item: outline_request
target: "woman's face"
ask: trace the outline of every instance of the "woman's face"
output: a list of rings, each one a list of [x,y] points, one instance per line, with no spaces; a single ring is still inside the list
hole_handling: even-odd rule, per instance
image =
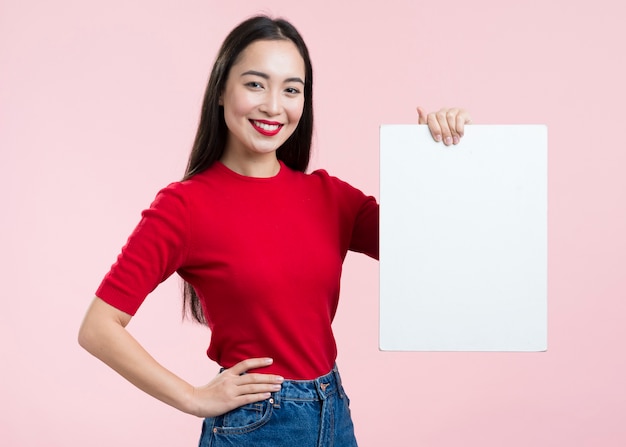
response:
[[[296,46],[289,40],[260,40],[252,43],[241,53],[235,64],[231,67],[220,102],[224,109],[224,116],[228,131],[228,138],[225,150],[225,155],[242,159],[265,157],[275,157],[275,151],[294,133],[303,112],[304,102],[305,63]]]

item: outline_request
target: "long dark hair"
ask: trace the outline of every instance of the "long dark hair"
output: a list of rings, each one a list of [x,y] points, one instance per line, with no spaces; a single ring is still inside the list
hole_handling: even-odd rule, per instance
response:
[[[223,107],[219,105],[219,99],[224,89],[231,67],[238,59],[241,53],[252,43],[259,40],[289,40],[295,44],[305,63],[304,106],[302,116],[294,132],[277,151],[277,158],[292,169],[303,172],[307,169],[310,158],[313,124],[313,114],[312,97],[313,79],[312,66],[306,45],[301,35],[292,24],[283,19],[275,19],[262,15],[250,18],[241,23],[231,31],[224,41],[215,60],[205,93],[198,127],[183,180],[187,179],[205,170],[222,157],[226,146],[228,132],[224,117]],[[191,284],[184,282],[183,298],[184,314],[189,315],[202,324],[207,324],[200,301],[195,290]]]

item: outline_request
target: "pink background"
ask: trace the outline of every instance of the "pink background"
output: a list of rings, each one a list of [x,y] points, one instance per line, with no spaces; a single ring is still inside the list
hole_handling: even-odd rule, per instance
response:
[[[201,420],[180,413],[142,394],[77,346],[76,331],[95,289],[140,215],[160,187],[181,177],[197,121],[202,93],[218,44],[236,23],[259,10],[287,17],[299,27],[310,47],[316,71],[316,130],[314,163],[368,192],[378,194],[378,125],[416,122],[415,106],[463,105],[479,123],[543,123],[549,126],[550,169],[549,278],[549,349],[547,353],[380,353],[377,348],[378,327],[377,262],[351,255],[345,265],[342,302],[335,326],[340,348],[339,363],[353,403],[353,413],[361,446],[626,446],[626,356],[624,351],[626,302],[626,154],[624,150],[624,7],[616,0],[501,1],[491,0],[431,2],[410,0],[362,1],[194,1],[152,0],[89,2],[80,0],[36,1],[0,0],[0,180],[3,193],[0,337],[0,444],[8,446],[196,446]],[[206,383],[218,369],[203,356],[210,335],[204,328],[180,321],[179,282],[172,278],[148,299],[129,328],[159,360],[192,383]]]

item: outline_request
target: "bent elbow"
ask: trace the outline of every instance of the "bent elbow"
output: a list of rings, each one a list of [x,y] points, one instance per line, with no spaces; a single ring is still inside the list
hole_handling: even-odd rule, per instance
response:
[[[89,308],[79,329],[77,338],[79,345],[92,354],[98,357],[100,352],[106,344],[110,342],[120,328],[124,328],[130,320],[131,316],[113,307],[96,297]]]
[[[77,340],[79,345],[84,349],[91,352],[91,348],[93,344],[94,334],[93,336],[93,331],[86,317],[80,327],[78,333]]]
[[[77,337],[78,344],[88,352],[93,353],[94,347],[100,337],[98,333],[99,328],[102,326],[104,315],[101,310],[97,299],[95,299],[88,309],[80,326]]]

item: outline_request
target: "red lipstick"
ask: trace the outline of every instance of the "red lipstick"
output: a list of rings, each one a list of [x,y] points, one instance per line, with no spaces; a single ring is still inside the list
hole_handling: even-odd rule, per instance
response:
[[[256,130],[260,133],[265,136],[273,136],[279,133],[283,126],[281,123],[272,121],[262,120],[249,120],[251,124],[254,128]]]

